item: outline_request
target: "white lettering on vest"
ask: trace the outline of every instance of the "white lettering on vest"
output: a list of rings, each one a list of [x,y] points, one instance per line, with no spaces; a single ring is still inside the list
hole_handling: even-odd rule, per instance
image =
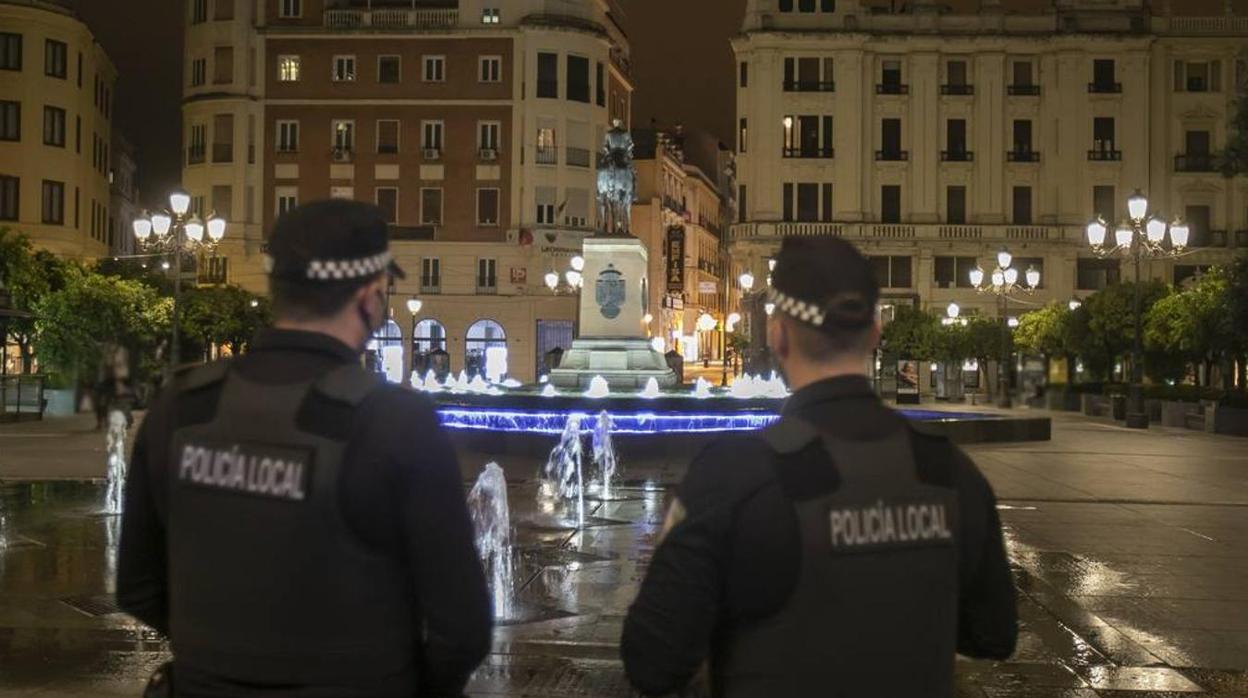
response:
[[[947,525],[946,504],[938,502],[931,502],[901,505],[890,505],[879,499],[873,506],[853,508],[833,509],[829,515],[832,548],[839,548],[896,543],[905,543],[921,541],[945,541],[953,538]]]
[[[302,502],[306,497],[305,474],[307,470],[305,460],[286,454],[282,456],[260,453],[248,453],[242,445],[234,445],[228,448],[216,448],[187,444],[183,446],[178,473],[179,480],[197,485]]]

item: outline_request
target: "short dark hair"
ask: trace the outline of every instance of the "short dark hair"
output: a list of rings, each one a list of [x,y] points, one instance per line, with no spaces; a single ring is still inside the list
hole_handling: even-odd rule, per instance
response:
[[[772,276],[772,298],[777,304],[775,311],[791,331],[795,346],[800,353],[814,360],[826,360],[845,355],[870,352],[879,294],[879,286],[871,263],[854,245],[840,238],[788,238],[783,239]]]
[[[384,272],[363,278],[316,284],[311,284],[270,277],[269,284],[274,316],[278,318],[299,321],[319,320],[335,316],[345,308],[358,290],[380,278]]]

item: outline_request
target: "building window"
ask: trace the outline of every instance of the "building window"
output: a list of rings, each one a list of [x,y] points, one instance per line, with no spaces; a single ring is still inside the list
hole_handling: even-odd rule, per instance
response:
[[[377,153],[382,154],[395,154],[399,153],[400,122],[397,120],[377,120]]]
[[[1112,229],[1118,220],[1117,211],[1117,205],[1115,187],[1111,185],[1099,185],[1093,187],[1093,212],[1099,216]]]
[[[1012,223],[1015,225],[1030,225],[1032,222],[1032,190],[1030,186],[1014,186],[1012,189]]]
[[[966,187],[959,185],[953,185],[946,188],[946,222],[950,224],[966,224]]]
[[[377,187],[375,191],[375,203],[381,209],[384,218],[387,223],[392,225],[397,223],[398,203],[398,189],[395,187]]]
[[[558,98],[558,55],[551,53],[538,53],[536,95],[540,98]]]
[[[1031,154],[1033,150],[1032,137],[1032,122],[1029,120],[1013,120],[1013,153],[1020,155],[1026,155]]]
[[[228,185],[214,185],[211,191],[213,212],[218,215],[227,220],[232,220],[232,186]]]
[[[746,185],[742,184],[738,188],[738,199],[737,203],[738,217],[737,223],[745,223],[747,216],[747,189]]]
[[[44,106],[44,123],[43,140],[44,144],[57,147],[65,147],[66,141],[66,110],[56,107]]]
[[[912,258],[908,256],[869,256],[869,260],[874,268],[879,285],[883,288],[909,288],[913,287]]]
[[[203,163],[205,159],[206,143],[206,126],[202,124],[192,124],[190,128],[188,147],[187,161],[190,165]]]
[[[67,79],[68,74],[67,69],[67,45],[63,42],[48,39],[45,43],[45,75],[61,79]]]
[[[946,81],[941,90],[942,94],[955,95],[969,95],[974,93],[973,88],[968,81],[968,68],[966,60],[951,60],[946,63]]]
[[[499,226],[500,190],[496,188],[478,188],[477,193],[477,225],[482,226]]]
[[[282,215],[298,206],[298,191],[296,187],[277,187],[275,191],[276,211],[278,216]]]
[[[743,117],[739,119],[738,152],[743,153],[747,153],[748,135],[748,119]]]
[[[536,204],[536,222],[540,225],[554,225],[556,214],[555,212],[556,208],[554,201],[538,201]]]
[[[378,82],[384,84],[397,84],[401,82],[401,56],[388,55],[378,57]]]
[[[421,261],[421,274],[420,279],[421,291],[427,293],[436,293],[440,292],[440,258],[424,257]]]
[[[191,66],[190,86],[194,87],[203,86],[206,82],[206,76],[207,60],[203,58],[192,59]]]
[[[589,60],[583,57],[570,55],[567,58],[567,100],[585,103],[590,103],[589,66]]]
[[[296,82],[300,80],[301,68],[301,57],[297,55],[283,55],[278,57],[278,80],[281,82]]]
[[[1221,61],[1174,61],[1174,91],[1179,92],[1221,92]]]
[[[219,46],[214,48],[214,84],[229,84],[233,82],[234,66],[234,52],[233,47],[227,46]]]
[[[492,320],[480,320],[469,327],[465,340],[465,370],[469,376],[484,375],[486,368],[486,356],[489,349],[506,349],[507,344],[503,327],[498,323]],[[481,287],[478,292],[493,293],[493,289]]]
[[[15,221],[20,218],[20,179],[14,176],[0,175],[0,220]]]
[[[20,71],[22,67],[23,38],[21,34],[4,32],[0,34],[0,70]]]
[[[936,285],[940,288],[972,288],[973,286],[970,280],[970,272],[979,264],[974,256],[935,256],[934,261],[934,273]]]
[[[302,0],[279,0],[279,18],[300,18],[302,15]]]
[[[439,157],[444,148],[444,141],[443,137],[444,129],[444,122],[440,121],[424,121],[422,124],[422,149],[425,151],[426,159]]]
[[[502,58],[498,56],[483,56],[479,58],[479,81],[483,83],[496,83],[501,82],[501,72]]]
[[[1093,64],[1093,79],[1089,86],[1089,92],[1098,93],[1121,93],[1121,83],[1115,82],[1115,59],[1094,59]]]
[[[739,87],[744,88],[748,87],[749,64],[745,61],[739,62]]]
[[[1120,264],[1117,259],[1078,258],[1077,263],[1076,286],[1077,290],[1087,290],[1091,291],[1100,290],[1120,282],[1121,278]]]
[[[967,150],[966,121],[962,119],[947,119],[946,124],[946,145],[947,149],[942,155],[942,160],[949,161],[968,161],[972,159],[972,154]]]
[[[421,188],[421,225],[440,225],[443,219],[442,208],[442,188]]]
[[[606,107],[606,87],[605,68],[602,62],[596,63],[596,105],[602,107]]]
[[[234,4],[235,0],[216,0],[214,19],[216,21],[228,21],[234,19]]]
[[[1093,121],[1093,147],[1089,154],[1089,160],[1121,160],[1121,152],[1116,149],[1115,136],[1115,121],[1113,117],[1095,117]]]
[[[489,25],[496,25],[501,23],[501,10],[498,8],[483,8],[482,13],[482,24]]]
[[[476,285],[478,292],[492,292],[497,289],[496,260],[492,258],[478,258],[477,268]]]
[[[552,127],[538,127],[535,151],[535,160],[537,164],[557,164],[557,149],[555,134],[555,129]]]
[[[207,21],[207,0],[192,0],[191,5],[191,24],[199,24]]]
[[[21,141],[21,103],[14,101],[0,101],[0,140],[7,141]]]
[[[42,185],[42,222],[48,224],[64,224],[64,183],[55,181],[43,180]]]
[[[336,82],[348,82],[355,81],[357,76],[356,69],[356,58],[352,55],[339,55],[333,57],[333,63],[332,80]]]
[[[902,150],[901,143],[901,120],[896,118],[887,118],[881,120],[881,150],[877,155],[877,160],[892,161],[906,160],[909,155]]]
[[[813,57],[789,57],[784,59],[784,74],[783,89],[787,92],[831,92],[835,90],[833,58],[827,57],[823,58]]]
[[[337,157],[349,157],[354,150],[354,121],[350,120],[334,120],[332,123],[332,142],[333,154]]]
[[[426,82],[442,82],[446,80],[445,61],[445,56],[423,56],[423,80]]]
[[[216,114],[214,118],[214,135],[212,157],[214,163],[229,163],[233,161],[234,114]]]
[[[900,59],[887,59],[882,61],[881,66],[881,82],[877,87],[877,94],[904,94],[908,93],[908,86],[902,82],[902,67]]]
[[[496,158],[500,147],[500,143],[501,123],[496,121],[484,121],[478,123],[478,148],[481,152],[482,158],[486,159],[487,155]]]
[[[898,185],[885,185],[881,187],[881,222],[886,223],[901,223],[901,187]]]
[[[81,116],[77,116],[75,123],[75,131],[76,153],[80,154],[82,151],[82,121]]]
[[[277,152],[290,153],[297,152],[299,145],[299,122],[294,120],[284,120],[276,122],[277,144]]]

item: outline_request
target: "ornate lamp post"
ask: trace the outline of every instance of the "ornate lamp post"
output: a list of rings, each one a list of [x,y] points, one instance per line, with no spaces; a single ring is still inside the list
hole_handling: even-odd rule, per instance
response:
[[[205,223],[197,214],[189,213],[191,198],[185,191],[177,190],[169,195],[169,211],[158,211],[149,216],[146,211],[133,222],[133,230],[140,246],[150,251],[172,253],[174,265],[174,303],[170,366],[175,368],[180,362],[180,337],[179,322],[181,295],[182,260],[185,253],[212,252],[224,237],[226,230],[226,221],[214,213]]]
[[[556,295],[565,292],[579,295],[584,283],[583,272],[586,263],[582,256],[576,255],[570,259],[570,268],[564,274],[562,278],[566,283],[566,287],[561,287],[561,278],[558,272],[553,271],[546,273],[543,280],[548,289]],[[575,326],[579,329],[580,315],[580,303],[578,299],[576,306]]]
[[[1008,337],[1010,326],[1008,315],[1008,298],[1014,294],[1033,294],[1041,281],[1041,272],[1032,265],[1025,272],[1021,284],[1018,269],[1012,266],[1013,256],[1007,249],[1003,248],[997,252],[996,260],[997,264],[989,276],[979,265],[970,271],[969,276],[972,284],[978,292],[993,294],[999,299],[1001,335],[1001,353],[998,366],[999,406],[1008,408],[1012,405],[1009,390],[1009,370],[1008,365],[1010,357]]]
[[[1182,254],[1189,241],[1190,227],[1178,217],[1169,226],[1159,215],[1148,216],[1148,199],[1138,188],[1127,200],[1128,217],[1115,226],[1113,245],[1107,244],[1108,227],[1105,221],[1098,216],[1088,223],[1086,230],[1088,241],[1094,254],[1102,258],[1122,254],[1133,261],[1135,281],[1133,299],[1134,336],[1133,341],[1131,374],[1126,422],[1128,428],[1148,429],[1148,417],[1144,406],[1142,394],[1143,367],[1142,352],[1141,261],[1146,257],[1151,259],[1176,257]]]

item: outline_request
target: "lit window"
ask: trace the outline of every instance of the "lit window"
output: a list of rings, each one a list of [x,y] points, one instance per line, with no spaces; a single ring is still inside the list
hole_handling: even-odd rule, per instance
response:
[[[497,8],[484,8],[482,12],[482,24],[493,25],[501,24],[501,10]]]
[[[425,56],[423,59],[423,80],[427,82],[441,82],[445,80],[445,56]]]
[[[300,78],[301,60],[299,56],[289,55],[284,55],[278,57],[278,80],[282,82],[297,82]]]
[[[332,79],[337,82],[352,81],[356,81],[356,63],[355,56],[334,56]]]
[[[299,18],[302,14],[302,0],[280,0],[279,9],[279,18]]]

